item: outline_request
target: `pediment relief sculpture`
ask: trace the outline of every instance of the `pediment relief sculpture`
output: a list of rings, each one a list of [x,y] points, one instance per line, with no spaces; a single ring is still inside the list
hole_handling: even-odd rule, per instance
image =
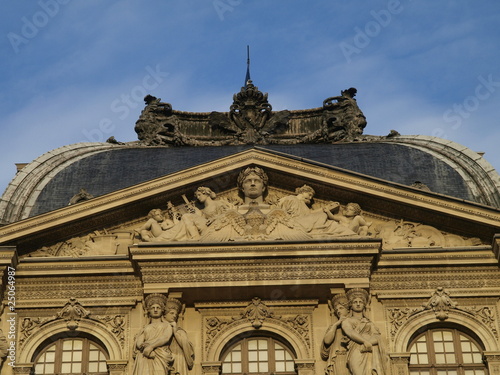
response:
[[[185,204],[184,213],[179,215],[170,210],[167,218],[159,209],[152,210],[146,223],[138,229],[141,239],[148,242],[190,241],[213,242],[256,240],[308,240],[320,237],[337,237],[367,235],[369,224],[360,214],[359,206],[348,205],[342,214],[337,213],[340,206],[339,202],[328,202],[322,207],[314,209],[309,205],[315,193],[313,188],[305,185],[296,189],[296,194],[282,197],[273,204],[265,200],[268,184],[268,175],[260,167],[249,167],[241,172],[238,178],[238,187],[242,197],[241,202],[233,203],[226,199],[220,199],[209,187],[199,187],[195,192],[196,204]]]
[[[194,192],[192,201],[183,195],[184,204],[175,205],[169,201],[165,208],[150,208],[148,215],[130,222],[40,248],[26,255],[32,257],[68,256],[73,257],[124,254],[128,254],[128,246],[138,242],[170,243],[175,242],[197,242],[202,243],[236,241],[304,241],[335,238],[381,238],[383,249],[449,247],[482,245],[479,238],[467,238],[443,232],[434,227],[411,221],[389,219],[369,212],[363,212],[359,204],[352,202],[345,203],[316,199],[314,187],[306,185],[296,187],[294,193],[270,187],[267,173],[260,167],[252,166],[241,171],[237,179],[237,187],[218,194],[207,186],[200,186]]]

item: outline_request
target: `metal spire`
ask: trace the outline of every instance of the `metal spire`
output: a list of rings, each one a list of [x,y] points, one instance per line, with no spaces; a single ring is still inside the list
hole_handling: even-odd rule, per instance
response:
[[[250,60],[249,45],[247,45],[247,69],[246,74],[244,87],[246,87],[247,86],[249,81],[251,80],[250,75]]]

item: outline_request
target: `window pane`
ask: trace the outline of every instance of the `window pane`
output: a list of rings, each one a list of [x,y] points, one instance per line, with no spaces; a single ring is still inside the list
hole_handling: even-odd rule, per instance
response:
[[[253,373],[258,372],[258,368],[257,363],[250,363],[248,364],[249,368],[249,372]]]
[[[427,343],[425,342],[419,342],[421,343],[417,343],[416,347],[416,351],[419,353],[426,353],[427,351]]]
[[[61,367],[61,372],[65,374],[67,374],[71,373],[71,363],[63,363]]]
[[[72,353],[70,352],[63,352],[62,355],[62,361],[65,362],[71,362],[72,357]]]
[[[48,352],[44,354],[45,358],[45,362],[54,362],[55,360],[55,352]]]
[[[107,372],[107,366],[105,362],[100,362],[99,368],[99,372]]]
[[[72,366],[72,373],[80,373],[82,372],[81,367],[81,363],[74,363]]]
[[[293,360],[289,361],[287,361],[286,364],[286,370],[287,372],[291,372],[295,371],[295,366]]]
[[[441,331],[443,332],[443,336],[444,340],[448,341],[452,341],[453,340],[453,336],[451,331]]]
[[[259,360],[262,361],[266,361],[267,363],[268,359],[268,352],[266,351],[264,352],[259,352]]]
[[[439,364],[446,364],[446,362],[444,354],[436,354],[436,363]]]
[[[446,342],[444,345],[444,350],[448,353],[454,353],[455,349],[454,347],[454,343],[452,342]]]
[[[435,352],[438,353],[443,353],[444,351],[444,343],[440,342],[435,342],[434,344]]]
[[[259,340],[259,349],[267,350],[268,346],[268,341],[266,340]]]
[[[455,357],[455,355],[453,354],[446,354],[446,363],[447,363],[451,364],[456,362]]]
[[[231,370],[231,364],[229,363],[223,363],[222,366],[222,372],[225,373],[229,373],[233,372]]]
[[[286,369],[285,362],[277,362],[275,368],[276,366],[275,371],[279,372],[283,372],[287,370]]]
[[[259,371],[262,372],[268,372],[268,363],[266,362],[262,362],[260,363],[259,364]]]
[[[237,352],[232,352],[232,360],[233,362],[237,362],[241,361],[241,352],[239,351],[235,351]]]
[[[242,367],[241,363],[234,363],[232,367],[232,372],[234,373],[238,373],[242,372]]]
[[[481,353],[477,353],[473,354],[473,363],[477,363],[478,364],[482,363],[482,357]]]
[[[66,350],[71,350],[72,348],[73,341],[71,340],[67,340],[63,342],[63,350],[68,351]]]
[[[44,371],[44,365],[42,364],[37,364],[35,367],[35,373],[38,374],[42,374],[46,373]]]
[[[463,360],[463,362],[466,363],[473,363],[473,358],[471,353],[464,353],[462,354]]]
[[[257,352],[253,351],[252,351],[248,353],[248,357],[249,361],[250,361],[254,362],[258,360]]]
[[[428,356],[427,354],[422,354],[418,355],[418,363],[421,364],[427,364],[429,363]]]
[[[88,371],[91,372],[97,372],[98,368],[98,364],[96,363],[89,363],[88,366]]]
[[[46,364],[45,367],[45,372],[43,373],[48,374],[54,373],[54,364]]]
[[[89,360],[92,361],[97,361],[99,359],[98,354],[100,354],[96,351],[90,351],[89,354]]]
[[[257,341],[255,340],[249,340],[248,343],[248,349],[251,350],[256,350],[257,348]]]

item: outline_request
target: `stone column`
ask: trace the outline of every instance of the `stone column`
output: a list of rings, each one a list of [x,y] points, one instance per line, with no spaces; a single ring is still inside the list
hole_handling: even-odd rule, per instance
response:
[[[129,361],[123,360],[117,360],[111,361],[113,360],[108,360],[107,363],[110,375],[125,375],[128,362]]]
[[[222,369],[222,362],[204,362],[201,364],[202,368],[202,375],[218,375],[221,373]]]
[[[298,375],[315,375],[315,362],[313,359],[307,360],[308,359],[304,360],[295,360],[295,364],[297,372]]]
[[[500,352],[484,352],[484,357],[485,357],[488,368],[489,374],[492,375],[500,375]]]
[[[409,369],[408,369],[410,357],[410,353],[394,353],[389,355],[391,364],[392,372],[395,375],[409,375]]]

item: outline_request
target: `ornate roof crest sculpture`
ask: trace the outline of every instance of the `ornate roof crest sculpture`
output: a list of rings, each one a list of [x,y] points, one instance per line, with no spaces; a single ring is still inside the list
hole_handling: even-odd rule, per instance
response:
[[[341,95],[325,99],[322,107],[312,109],[288,111],[290,110],[273,111],[267,93],[263,93],[249,80],[241,90],[233,96],[233,102],[228,112],[197,113],[172,110],[171,104],[162,102],[159,98],[149,95],[144,98],[146,106],[136,123],[135,130],[141,143],[151,146],[167,145],[174,146],[219,146],[223,145],[325,143],[354,140],[361,135],[366,124],[366,119],[354,100],[357,90],[353,88],[341,91]]]

